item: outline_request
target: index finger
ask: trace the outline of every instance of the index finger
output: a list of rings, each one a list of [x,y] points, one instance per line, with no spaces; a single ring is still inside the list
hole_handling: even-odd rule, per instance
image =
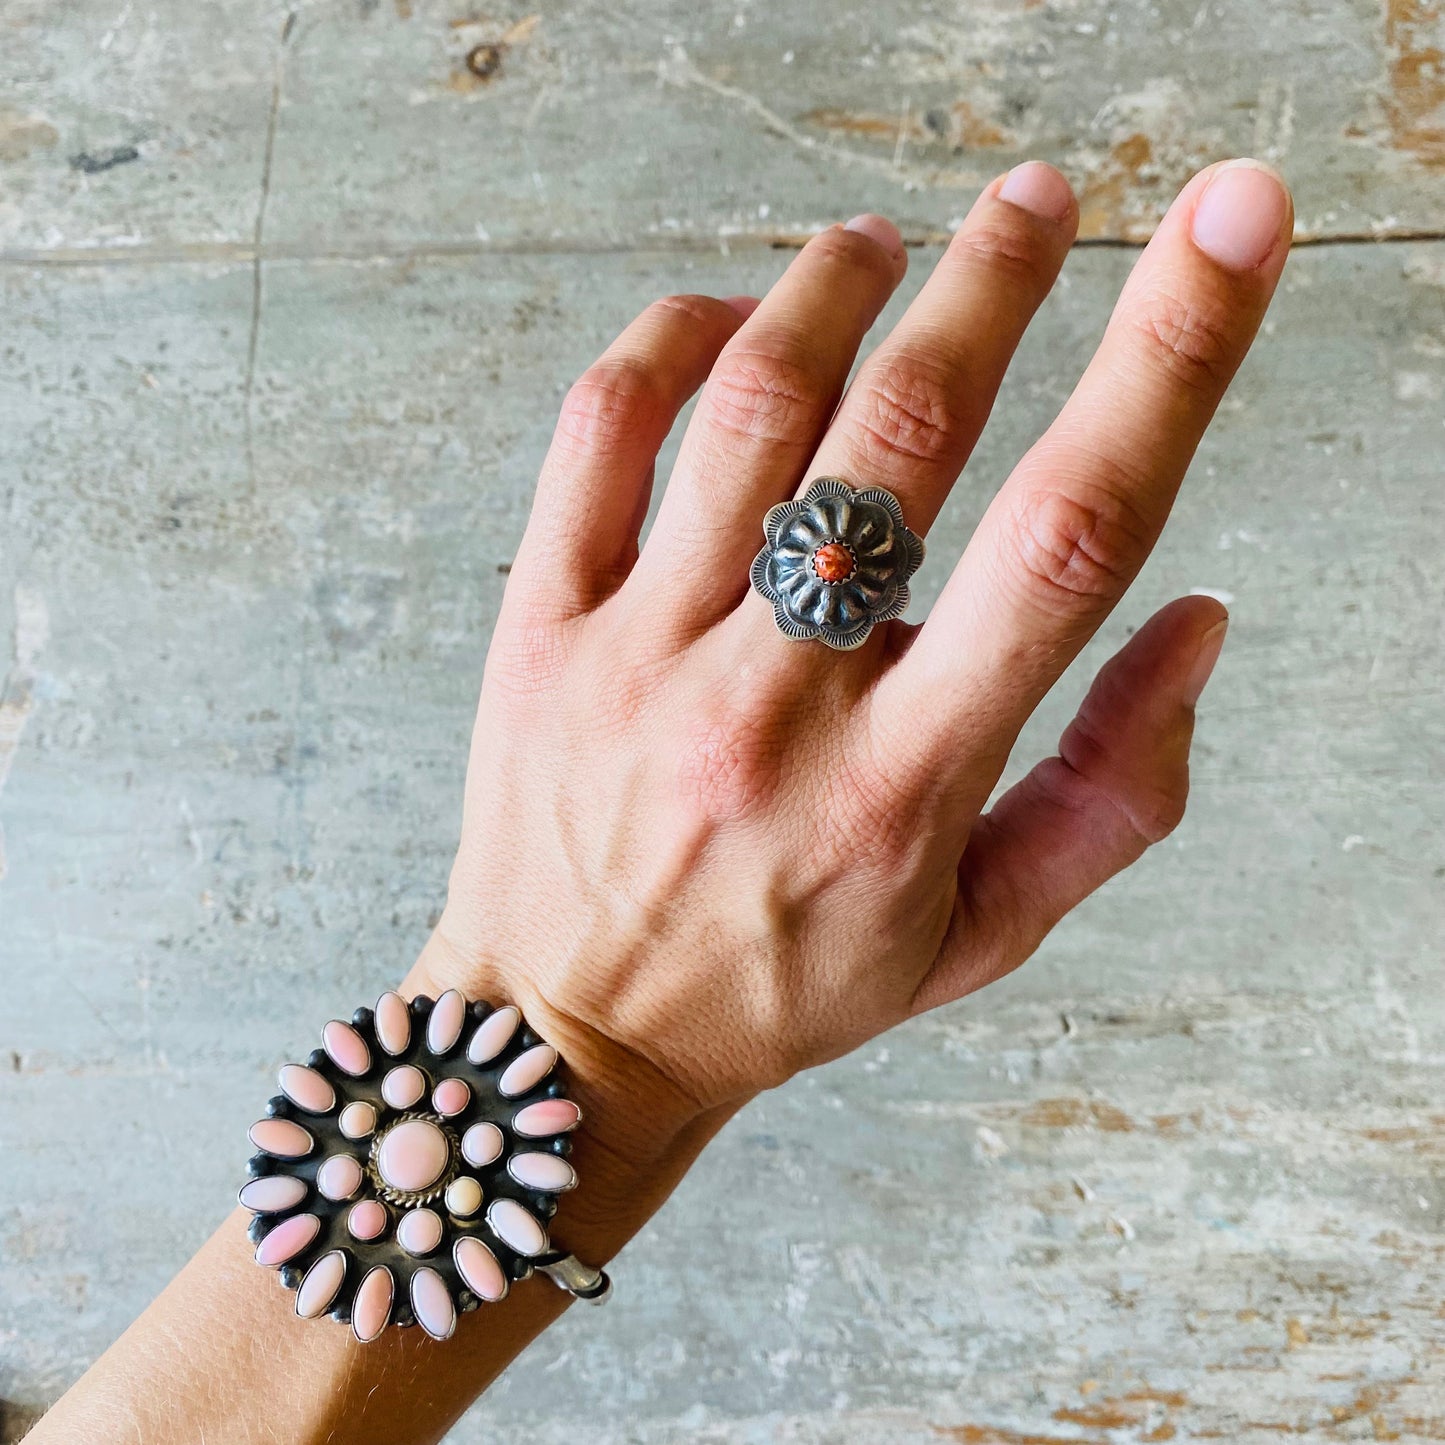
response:
[[[875,725],[929,769],[984,752],[1002,762],[1024,721],[1122,596],[1152,549],[1201,437],[1259,328],[1287,256],[1294,212],[1288,191],[1276,173],[1254,161],[1234,161],[1202,171],[1181,192],[1137,262],[1097,351],[1061,414],[1001,487],[912,647],[875,690]],[[987,793],[991,778],[970,782]]]

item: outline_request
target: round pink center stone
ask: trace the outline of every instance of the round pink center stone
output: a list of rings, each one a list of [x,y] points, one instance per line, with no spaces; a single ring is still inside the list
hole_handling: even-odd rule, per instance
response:
[[[394,1189],[405,1192],[424,1192],[438,1181],[448,1165],[450,1153],[447,1138],[436,1125],[424,1119],[412,1119],[400,1123],[387,1132],[379,1143],[376,1166],[385,1182]]]

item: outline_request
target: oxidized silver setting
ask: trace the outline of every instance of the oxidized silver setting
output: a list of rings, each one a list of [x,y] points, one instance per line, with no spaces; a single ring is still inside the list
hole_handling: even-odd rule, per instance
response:
[[[254,1215],[249,1230],[259,1264],[279,1270],[281,1285],[296,1292],[296,1315],[347,1322],[358,1340],[367,1344],[392,1326],[418,1326],[438,1341],[452,1337],[460,1315],[504,1300],[513,1284],[539,1271],[581,1299],[600,1304],[611,1293],[608,1275],[555,1247],[547,1232],[560,1195],[576,1186],[570,1136],[581,1123],[581,1109],[567,1098],[556,1051],[529,1028],[517,1007],[467,1000],[454,989],[435,1000],[384,993],[375,1005],[325,1025],[322,1048],[280,1069],[280,1089],[249,1133],[254,1152],[239,1202]]]
[[[753,588],[771,603],[778,630],[794,640],[818,640],[839,651],[860,647],[875,625],[901,615],[910,600],[909,580],[924,560],[924,541],[906,526],[898,499],[883,487],[854,488],[840,478],[814,479],[802,497],[773,506],[764,519],[765,544],[749,570]]]

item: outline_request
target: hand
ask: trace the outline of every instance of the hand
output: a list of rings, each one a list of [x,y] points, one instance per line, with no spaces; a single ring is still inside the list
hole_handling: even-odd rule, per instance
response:
[[[1274,174],[1247,162],[1211,168],[1187,185],[1136,265],[1102,342],[1066,407],[1000,490],[924,625],[884,624],[854,653],[786,640],[747,580],[767,509],[819,475],[889,488],[915,531],[926,533],[972,449],[1023,330],[1055,280],[1075,234],[1078,207],[1059,173],[1031,162],[986,189],[914,303],[839,401],[859,344],[904,273],[907,256],[891,223],[867,216],[810,241],[764,300],[673,297],[646,310],[568,394],[489,653],[469,768],[463,833],[444,916],[411,984],[516,999],[592,1092],[594,1147],[613,1158],[675,1155],[678,1170],[726,1114],[753,1094],[1015,969],[1068,910],[1175,827],[1184,808],[1193,707],[1223,642],[1224,609],[1198,596],[1167,606],[1105,667],[1054,756],[983,812],[1022,724],[1125,591],[1152,547],[1199,440],[1259,325],[1288,253],[1292,204]],[[646,548],[637,553],[657,453],[681,406],[703,387]]]

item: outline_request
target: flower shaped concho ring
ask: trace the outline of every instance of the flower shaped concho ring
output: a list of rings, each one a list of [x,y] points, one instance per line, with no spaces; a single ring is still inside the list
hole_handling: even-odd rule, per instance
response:
[[[505,1298],[512,1283],[541,1270],[578,1297],[601,1303],[611,1287],[605,1274],[550,1246],[546,1225],[557,1209],[556,1196],[576,1184],[568,1137],[582,1119],[557,1077],[558,1053],[528,1028],[516,1006],[491,1007],[450,990],[435,1001],[385,992],[375,1005],[324,1026],[321,1049],[280,1069],[278,1094],[248,1135],[256,1151],[239,1202],[255,1216],[249,1228],[258,1264],[279,1269],[282,1284],[296,1291],[295,1313],[308,1320],[326,1314],[347,1323],[362,1343],[376,1339],[389,1324],[416,1325],[438,1340],[452,1336],[459,1314]]]
[[[891,492],[879,487],[856,489],[837,477],[813,480],[802,497],[774,506],[763,520],[766,543],[753,562],[750,575],[753,588],[772,603],[776,626],[788,637],[800,640],[819,639],[834,649],[845,650],[860,647],[876,624],[899,616],[909,603],[909,580],[924,559],[924,543],[904,522],[901,506]]]

